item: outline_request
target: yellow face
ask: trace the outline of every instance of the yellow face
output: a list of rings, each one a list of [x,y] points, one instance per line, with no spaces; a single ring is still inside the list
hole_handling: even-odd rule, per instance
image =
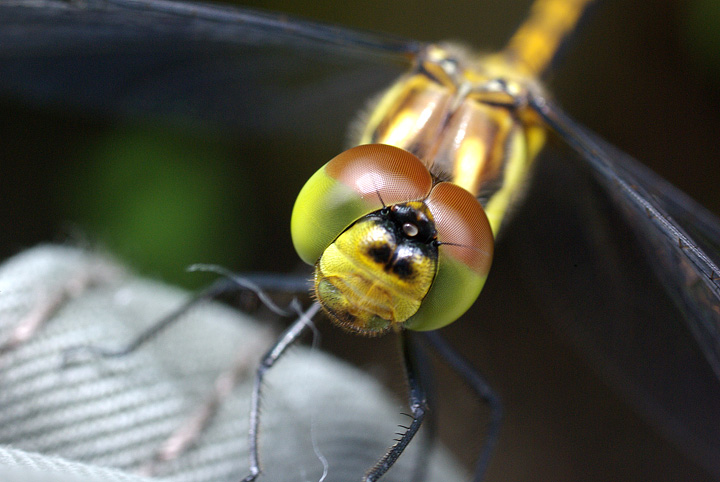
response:
[[[417,312],[431,286],[437,272],[438,258],[437,234],[432,215],[423,202],[408,202],[384,208],[363,217],[342,233],[323,253],[315,268],[315,295],[336,324],[350,331],[366,334],[379,334],[404,322]]]

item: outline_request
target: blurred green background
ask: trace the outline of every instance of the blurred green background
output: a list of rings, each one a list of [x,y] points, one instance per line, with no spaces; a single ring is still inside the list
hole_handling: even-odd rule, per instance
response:
[[[326,145],[280,133],[253,137],[211,126],[98,116],[79,110],[34,105],[17,98],[1,98],[0,103],[0,190],[0,257],[5,258],[41,242],[57,241],[107,250],[141,273],[193,288],[207,283],[208,277],[183,271],[193,263],[217,263],[235,271],[261,270],[283,272],[302,269],[289,239],[289,220],[293,199],[309,175],[338,151],[336,140]],[[655,170],[715,213],[720,213],[720,170],[717,165],[720,147],[720,2],[712,0],[615,0],[598,4],[546,82],[560,103],[575,119]],[[491,467],[490,480],[705,480],[702,472],[682,464],[688,462],[644,425],[562,346],[550,349],[560,352],[561,361],[542,360],[527,367],[528,345],[514,350],[510,345],[525,333],[525,327],[503,327],[508,333],[496,333],[505,313],[482,313],[483,323],[471,337],[454,325],[448,329],[450,338],[480,345],[466,347],[502,393],[508,415],[500,450]],[[389,3],[378,0],[359,2],[278,1],[254,2],[260,7],[342,25],[427,40],[456,40],[489,51],[499,48],[526,14],[530,1],[485,0],[438,3],[425,0]],[[469,461],[480,443],[467,437],[471,397],[465,397],[449,410],[459,431],[448,437],[456,452]],[[348,350],[344,340],[335,347],[330,329],[323,344],[341,352]],[[359,340],[359,350],[374,353],[376,341]],[[617,425],[597,418],[595,402]],[[368,365],[384,377],[379,361]],[[629,460],[645,457],[647,461],[631,465]],[[545,328],[526,328],[535,336]],[[476,340],[490,332],[500,337]],[[582,402],[588,406],[570,414]],[[381,342],[392,348],[390,337]],[[637,432],[640,442],[629,439]]]

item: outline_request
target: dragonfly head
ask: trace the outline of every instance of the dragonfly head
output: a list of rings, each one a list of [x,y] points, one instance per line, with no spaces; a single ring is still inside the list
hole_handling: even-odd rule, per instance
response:
[[[340,154],[314,174],[300,192],[293,211],[291,231],[295,247],[302,259],[315,266],[315,295],[332,321],[349,331],[374,336],[399,327],[418,330],[437,329],[455,320],[469,308],[480,293],[491,264],[493,245],[492,232],[482,207],[472,195],[458,186],[445,182],[435,183],[427,169],[417,157],[401,149],[385,145],[362,145]]]

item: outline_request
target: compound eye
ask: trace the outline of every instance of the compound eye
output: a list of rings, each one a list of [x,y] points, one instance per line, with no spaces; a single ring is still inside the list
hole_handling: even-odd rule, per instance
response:
[[[354,147],[333,158],[325,167],[326,173],[334,179],[353,189],[357,195],[373,205],[373,211],[394,204],[421,199],[427,196],[432,186],[432,178],[427,168],[417,157],[405,150],[392,146],[380,144],[371,144]]]
[[[468,191],[454,184],[442,182],[434,186],[430,194],[424,201],[433,216],[439,245],[438,252],[438,273],[420,308],[406,323],[407,328],[421,331],[437,329],[453,322],[472,306],[481,291],[489,272],[493,256],[494,240],[491,228],[482,206]]]
[[[338,155],[316,172],[307,182],[298,196],[293,211],[291,223],[292,238],[297,252],[306,263],[313,264],[319,259],[325,249],[349,226],[363,216],[393,204],[424,199],[428,196],[432,187],[432,178],[427,168],[417,157],[402,149],[383,144],[369,144],[352,148]]]
[[[467,266],[480,276],[487,276],[492,262],[494,243],[494,237],[487,216],[477,199],[464,189],[452,183],[443,182],[436,185],[425,202],[434,218],[439,242],[442,247],[442,251],[455,261]]]

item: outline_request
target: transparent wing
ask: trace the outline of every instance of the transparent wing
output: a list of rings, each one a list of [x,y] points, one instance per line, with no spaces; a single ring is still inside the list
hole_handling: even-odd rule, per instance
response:
[[[44,103],[70,104],[97,112],[174,116],[181,120],[208,121],[235,128],[294,130],[318,124],[306,122],[307,114],[321,110],[327,113],[325,125],[347,120],[345,113],[360,105],[359,100],[383,88],[417,52],[421,44],[392,37],[350,31],[322,24],[250,10],[155,0],[88,0],[83,2],[16,0],[0,5],[0,90]],[[395,67],[378,70],[378,64]]]
[[[534,104],[550,127],[575,150],[591,169],[633,235],[633,239],[676,309],[668,308],[659,312],[646,308],[650,305],[666,306],[651,294],[651,282],[639,283],[634,294],[642,299],[644,308],[635,310],[634,317],[608,318],[605,322],[592,326],[580,319],[573,330],[588,352],[613,374],[615,381],[654,421],[661,431],[679,441],[684,448],[713,472],[720,475],[720,466],[717,455],[720,451],[720,317],[720,282],[718,275],[720,220],[654,173],[574,122],[555,105],[540,98]],[[605,242],[599,232],[595,233],[596,245]]]
[[[565,139],[588,161],[628,218],[628,222],[638,233],[638,239],[645,243],[647,250],[661,264],[653,263],[658,269],[658,275],[673,298],[687,314],[689,327],[702,347],[713,370],[720,378],[720,271],[717,265],[720,254],[718,247],[720,221],[690,198],[636,161],[603,141],[574,122],[556,106],[546,102],[537,107],[552,128]]]

